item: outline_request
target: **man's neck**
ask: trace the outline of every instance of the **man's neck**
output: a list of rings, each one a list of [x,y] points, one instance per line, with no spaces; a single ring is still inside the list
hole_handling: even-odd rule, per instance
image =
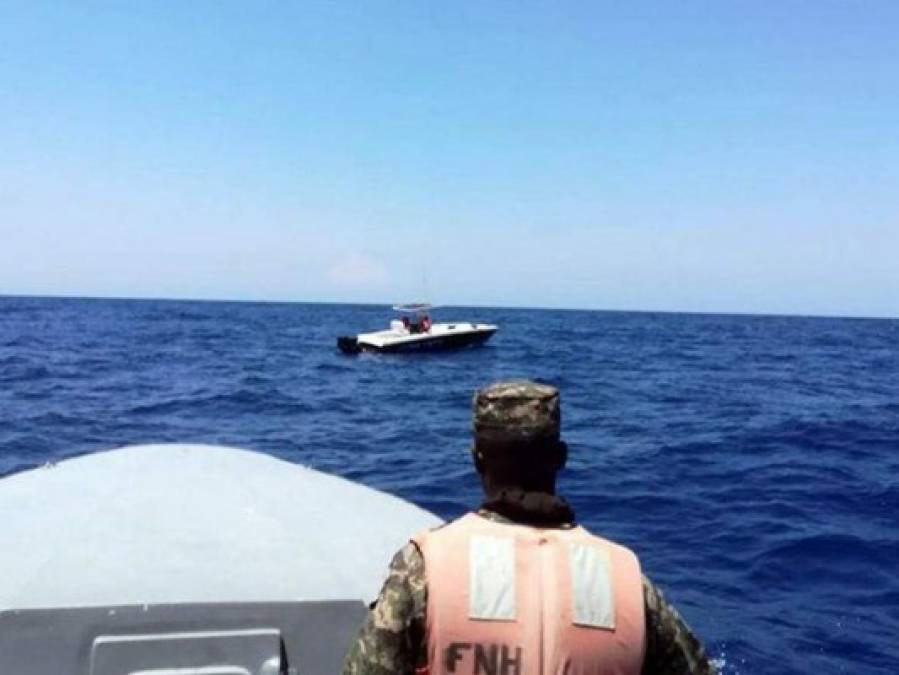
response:
[[[487,494],[481,507],[514,522],[541,527],[570,527],[574,522],[574,512],[568,503],[562,498],[548,492],[527,491],[517,488],[508,488]]]

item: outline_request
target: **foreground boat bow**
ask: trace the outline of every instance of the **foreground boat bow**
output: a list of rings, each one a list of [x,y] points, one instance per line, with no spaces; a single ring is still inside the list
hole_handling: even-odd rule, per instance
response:
[[[0,510],[5,520],[0,532],[0,672],[5,675],[175,673],[242,673],[246,675],[332,675],[340,670],[342,660],[365,614],[365,603],[375,598],[391,555],[416,531],[439,524],[439,519],[410,503],[345,480],[256,453],[229,448],[178,444],[135,447],[81,457],[0,479]]]

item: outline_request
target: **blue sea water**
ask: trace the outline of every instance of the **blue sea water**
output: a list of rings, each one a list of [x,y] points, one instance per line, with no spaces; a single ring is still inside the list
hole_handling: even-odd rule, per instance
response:
[[[498,323],[501,331],[484,347],[443,354],[342,356],[334,347],[335,336],[384,326],[389,309],[372,306],[0,298],[0,476],[67,457],[134,443],[184,441],[226,444],[254,449],[351,478],[406,498],[449,519],[478,504],[479,487],[468,457],[471,394],[476,388],[499,378],[530,377],[558,385],[563,395],[563,432],[572,452],[560,486],[584,524],[639,551],[646,573],[665,590],[728,674],[833,673],[898,673],[899,656],[899,321],[471,308],[446,308],[436,318]]]

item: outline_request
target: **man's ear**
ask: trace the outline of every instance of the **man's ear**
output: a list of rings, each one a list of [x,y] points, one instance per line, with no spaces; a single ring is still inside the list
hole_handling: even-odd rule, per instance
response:
[[[473,462],[477,472],[482,475],[483,475],[485,467],[484,466],[484,458],[482,453],[477,447],[477,445],[473,445],[471,448],[471,453]]]

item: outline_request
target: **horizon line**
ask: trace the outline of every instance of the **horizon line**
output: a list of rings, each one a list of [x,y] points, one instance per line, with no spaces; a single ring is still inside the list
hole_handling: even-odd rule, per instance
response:
[[[769,312],[751,312],[727,310],[642,309],[623,309],[558,306],[511,305],[476,304],[442,304],[435,307],[510,310],[552,311],[575,312],[653,314],[706,316],[721,316],[773,318],[873,320],[884,321],[899,321],[899,316],[882,316],[843,314],[800,314]],[[379,302],[307,300],[235,299],[216,297],[172,297],[111,295],[107,296],[97,295],[25,293],[0,293],[0,299],[8,298],[63,300],[162,302],[225,303],[286,305],[337,305],[391,308],[396,302]]]

